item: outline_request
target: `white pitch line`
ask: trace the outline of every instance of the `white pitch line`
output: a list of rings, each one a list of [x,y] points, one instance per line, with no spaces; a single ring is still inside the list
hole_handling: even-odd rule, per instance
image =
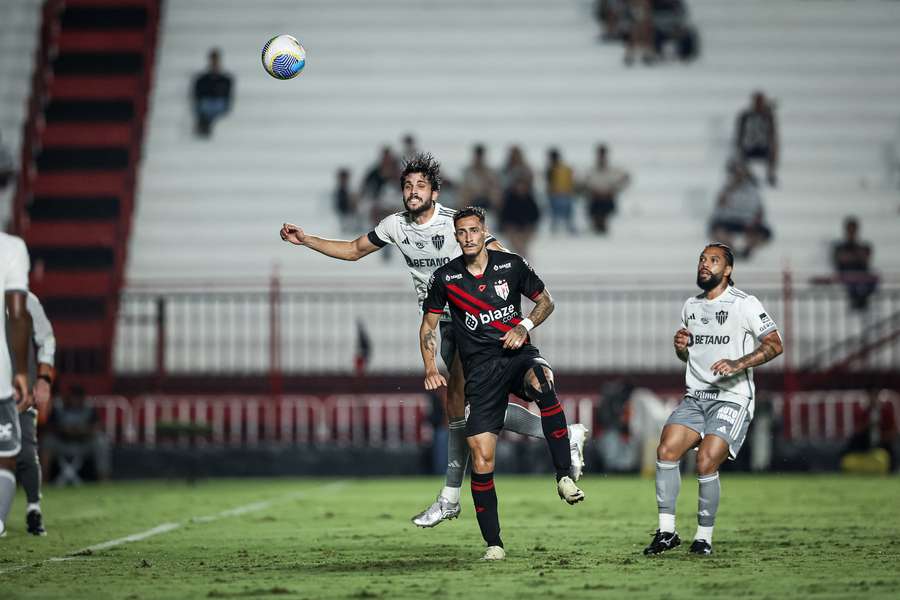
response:
[[[100,543],[75,551],[59,557],[52,557],[41,561],[0,570],[0,575],[18,571],[46,563],[69,561],[120,545],[140,541],[178,529],[188,524],[207,524],[225,518],[242,515],[267,509],[276,503],[301,498],[308,494],[307,490],[284,495],[276,500],[260,501],[224,510],[212,515],[198,516],[182,522],[164,523],[145,531]],[[339,488],[344,486],[345,482],[339,481],[316,488],[320,490]]]

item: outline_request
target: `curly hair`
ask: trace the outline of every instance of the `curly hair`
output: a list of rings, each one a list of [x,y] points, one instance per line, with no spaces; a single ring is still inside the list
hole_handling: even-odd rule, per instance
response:
[[[403,188],[404,182],[407,176],[413,173],[419,173],[429,180],[433,191],[440,191],[442,181],[440,171],[440,163],[436,160],[432,154],[425,152],[420,152],[411,157],[404,162],[403,169],[400,175],[400,187]]]

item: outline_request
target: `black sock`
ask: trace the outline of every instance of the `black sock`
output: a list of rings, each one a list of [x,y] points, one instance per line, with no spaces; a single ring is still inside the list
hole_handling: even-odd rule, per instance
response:
[[[500,536],[500,527],[497,507],[498,505],[496,491],[494,485],[493,473],[480,474],[473,471],[471,475],[471,489],[477,518],[482,535],[489,546],[503,546]]]
[[[556,472],[557,481],[563,477],[570,476],[571,466],[570,443],[565,415],[555,393],[552,393],[552,397],[544,398],[536,402],[541,410],[541,420],[542,426]]]

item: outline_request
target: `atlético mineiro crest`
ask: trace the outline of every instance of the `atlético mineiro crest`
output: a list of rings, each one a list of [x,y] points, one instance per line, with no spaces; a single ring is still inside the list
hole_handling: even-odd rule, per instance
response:
[[[477,328],[478,321],[471,313],[466,313],[465,320],[465,324],[467,328],[473,331]]]
[[[443,235],[437,234],[430,239],[437,250],[440,250],[444,244],[445,239]]]
[[[498,280],[494,285],[495,293],[504,300],[506,300],[509,294],[509,286],[506,280]]]
[[[728,312],[723,310],[722,311],[718,311],[716,314],[716,319],[719,324],[722,325],[724,324],[728,317]]]

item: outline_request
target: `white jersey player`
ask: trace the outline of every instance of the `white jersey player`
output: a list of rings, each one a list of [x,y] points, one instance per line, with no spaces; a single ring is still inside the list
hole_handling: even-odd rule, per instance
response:
[[[27,409],[31,402],[28,385],[27,371],[29,343],[31,335],[31,325],[26,306],[28,287],[29,258],[25,244],[20,238],[0,233],[0,279],[3,285],[3,293],[0,297],[0,314],[6,313],[8,323],[10,352],[7,348],[7,328],[1,328],[0,353],[0,536],[5,535],[5,523],[15,494],[16,484],[15,472],[16,466],[15,458],[21,447],[21,434],[19,413]],[[13,363],[16,367],[13,375]]]
[[[698,502],[698,528],[689,552],[700,555],[711,555],[713,526],[720,499],[719,466],[727,459],[736,457],[744,441],[753,415],[755,392],[752,369],[777,357],[784,350],[775,321],[755,297],[735,288],[731,277],[734,261],[732,250],[723,244],[711,244],[703,250],[698,264],[697,284],[704,292],[687,300],[682,311],[681,328],[675,333],[674,346],[677,357],[686,363],[686,394],[682,402],[670,416],[663,430],[657,452],[656,485],[659,525],[653,539],[643,552],[648,555],[660,553],[678,546],[681,541],[675,529],[675,507],[680,485],[679,461],[686,452],[697,446]]]
[[[390,244],[396,246],[406,261],[421,306],[427,291],[427,284],[433,272],[460,254],[461,250],[455,241],[454,212],[437,203],[441,184],[440,165],[430,154],[420,153],[408,159],[400,176],[400,183],[404,210],[386,217],[372,231],[353,240],[331,240],[307,234],[297,225],[285,223],[280,233],[282,239],[296,245],[305,246],[333,258],[356,261]],[[441,356],[449,370],[446,410],[449,422],[448,449],[448,464],[445,484],[435,501],[425,510],[411,519],[416,526],[431,527],[458,516],[460,511],[460,490],[468,461],[469,451],[465,434],[465,379],[447,314],[441,326]],[[533,437],[544,437],[540,417],[518,405],[512,403],[507,410],[505,429]],[[580,477],[583,465],[583,446],[587,430],[579,423],[570,426],[573,476],[576,480]],[[498,250],[504,249],[493,237],[489,237],[487,247]]]

